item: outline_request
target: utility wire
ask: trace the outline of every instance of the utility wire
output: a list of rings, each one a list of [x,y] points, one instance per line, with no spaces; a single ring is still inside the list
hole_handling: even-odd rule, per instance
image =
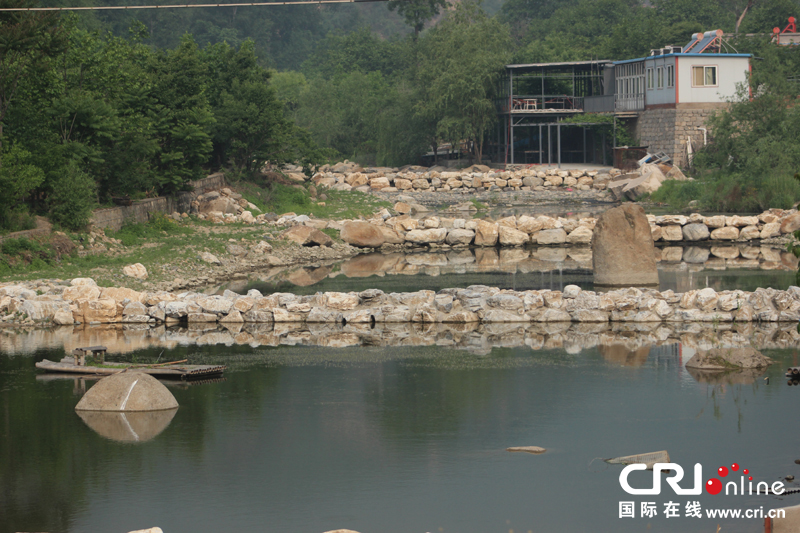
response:
[[[388,0],[309,0],[305,1],[301,0],[296,1],[291,0],[287,1],[232,3],[192,4],[152,5],[124,6],[86,6],[64,7],[29,7],[7,8],[0,8],[0,12],[41,11],[79,11],[102,10],[122,10],[145,9],[165,9],[188,8],[236,7],[265,6],[298,5],[336,4],[353,3],[360,3],[383,2]]]

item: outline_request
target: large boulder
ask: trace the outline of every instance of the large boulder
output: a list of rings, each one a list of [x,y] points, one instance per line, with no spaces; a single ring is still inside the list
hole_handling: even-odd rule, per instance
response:
[[[800,212],[789,215],[781,223],[780,230],[782,234],[792,233],[800,229]]]
[[[624,196],[631,200],[635,200],[646,194],[654,192],[660,188],[662,182],[663,174],[656,169],[656,170],[647,174],[644,174],[640,177],[629,181],[622,190]]]
[[[709,239],[710,233],[708,228],[705,224],[699,223],[694,223],[683,226],[682,230],[683,238],[688,241],[697,241]]]
[[[330,247],[333,243],[332,238],[318,229],[309,226],[301,225],[299,226],[294,226],[284,231],[281,236],[302,246],[326,246]]]
[[[176,409],[179,405],[167,388],[151,375],[133,371],[128,371],[109,376],[101,380],[87,391],[75,407],[76,411],[114,411],[118,412],[137,411],[154,411]]]
[[[494,223],[483,220],[479,220],[475,229],[475,233],[474,244],[477,246],[496,246],[499,236],[499,224]]]
[[[446,243],[450,245],[469,245],[472,241],[475,235],[474,231],[465,229],[460,229],[456,228],[449,231],[446,238]]]
[[[137,279],[144,280],[148,278],[148,272],[146,268],[140,263],[136,263],[123,267],[123,273],[125,276],[132,277]]]
[[[657,285],[659,280],[655,257],[654,245],[649,224],[642,207],[634,204],[626,204],[609,210],[600,215],[594,228],[592,242],[594,282],[599,285],[634,286],[639,285]]]
[[[529,242],[530,238],[528,234],[522,231],[501,224],[499,227],[499,241],[504,246],[520,246]]]
[[[447,235],[447,229],[443,228],[435,228],[437,229],[411,230],[405,234],[405,241],[419,244],[442,243],[444,242]]]
[[[553,229],[546,229],[537,233],[535,237],[538,244],[560,244],[566,242],[567,234],[562,228],[555,228]]]
[[[378,227],[366,222],[356,221],[345,223],[340,234],[341,239],[354,246],[361,247],[374,248],[379,247],[385,243],[385,237]]]
[[[703,370],[726,371],[741,369],[764,368],[775,362],[770,358],[765,356],[751,347],[741,347],[739,348],[715,348],[705,351],[700,351],[685,364],[686,368],[695,368]]]

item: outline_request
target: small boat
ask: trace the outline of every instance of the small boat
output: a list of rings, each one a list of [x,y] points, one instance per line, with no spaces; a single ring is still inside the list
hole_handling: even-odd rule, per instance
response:
[[[185,380],[205,380],[221,376],[227,367],[223,365],[200,365],[186,364],[186,360],[176,361],[157,364],[138,364],[119,362],[105,362],[104,358],[107,348],[102,346],[73,349],[72,356],[68,356],[57,362],[45,359],[35,364],[36,368],[52,373],[104,376],[131,370],[148,374],[158,377]],[[88,365],[86,360],[88,356],[90,360]]]

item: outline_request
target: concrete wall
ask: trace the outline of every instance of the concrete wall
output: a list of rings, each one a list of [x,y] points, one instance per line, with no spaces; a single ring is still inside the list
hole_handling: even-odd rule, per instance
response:
[[[749,69],[749,57],[726,57],[718,55],[680,56],[677,61],[677,82],[678,92],[677,103],[724,102],[736,95],[737,84],[746,82]],[[713,87],[693,87],[692,66],[717,66],[717,78],[718,85]]]
[[[182,212],[189,212],[193,198],[204,192],[221,188],[225,186],[224,174],[218,173],[190,183],[193,191],[179,193],[174,197],[160,197],[147,199],[134,202],[132,206],[123,206],[96,210],[93,215],[91,223],[98,228],[106,228],[117,231],[127,222],[146,223],[149,219],[151,213],[156,212],[170,213],[175,211]]]
[[[725,104],[691,105],[679,105],[675,108],[650,109],[640,113],[634,129],[634,136],[639,138],[641,146],[648,146],[648,152],[653,153],[663,151],[672,157],[674,163],[681,167],[686,167],[688,163],[686,149],[687,138],[691,138],[693,148],[695,152],[703,146],[703,134],[697,127],[707,127],[706,122],[709,116],[714,112],[725,107]]]

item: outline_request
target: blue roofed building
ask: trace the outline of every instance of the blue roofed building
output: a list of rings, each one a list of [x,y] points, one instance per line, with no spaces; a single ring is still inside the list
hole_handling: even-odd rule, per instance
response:
[[[714,111],[728,106],[741,87],[746,87],[751,55],[738,53],[725,42],[722,30],[694,34],[685,46],[668,46],[654,50],[646,57],[616,61],[601,60],[580,62],[508,65],[498,108],[500,122],[496,160],[508,163],[606,163],[608,150],[614,139],[587,136],[588,121],[585,126],[563,123],[564,117],[590,113],[612,114],[651,153],[664,152],[679,166],[687,166],[689,154],[704,145],[708,140],[707,119]]]

